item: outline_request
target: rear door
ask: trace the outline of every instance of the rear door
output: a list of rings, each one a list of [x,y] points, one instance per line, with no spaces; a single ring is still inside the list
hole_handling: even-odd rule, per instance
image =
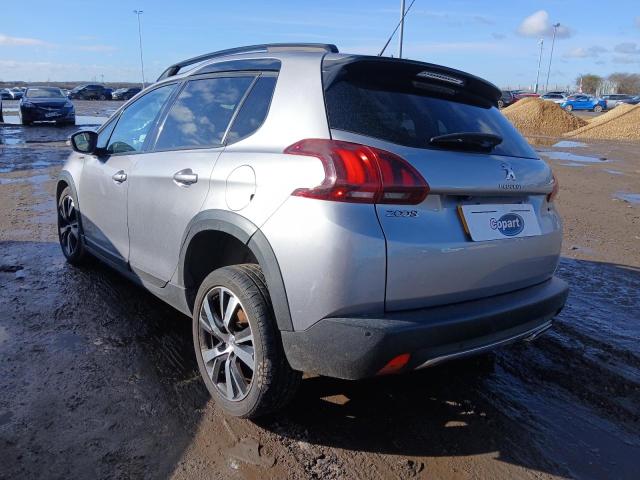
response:
[[[326,99],[332,138],[373,146],[399,155],[415,167],[429,184],[429,195],[419,205],[376,205],[376,211],[386,239],[387,261],[386,309],[401,310],[462,301],[502,293],[538,283],[550,277],[555,269],[560,249],[560,223],[555,211],[545,199],[551,188],[551,171],[497,109],[493,105],[498,92],[492,97],[461,72],[443,72],[426,65],[409,64],[408,68],[398,68],[399,63],[377,65],[373,62],[369,65],[351,66],[340,72],[325,71]],[[501,217],[514,209],[531,224],[535,236],[523,236],[532,231],[503,230],[510,235],[495,234],[495,240],[474,241],[462,211],[464,206],[471,206],[485,217],[487,230],[493,214],[498,227],[514,216]],[[501,136],[502,142],[490,151],[482,151],[471,145],[433,145],[430,140],[434,137],[458,132],[487,133]]]
[[[128,208],[128,220],[130,240],[130,264],[133,270],[147,274],[161,284],[168,282],[177,266],[182,239],[189,222],[201,209],[210,187],[211,172],[223,148],[222,141],[229,124],[247,92],[255,80],[255,74],[232,74],[228,73],[194,78],[186,83],[168,110],[158,129],[158,134],[151,152],[138,157],[129,177],[130,184]]]

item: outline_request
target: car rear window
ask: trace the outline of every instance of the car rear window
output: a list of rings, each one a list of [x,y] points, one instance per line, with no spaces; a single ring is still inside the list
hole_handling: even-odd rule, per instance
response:
[[[324,69],[325,95],[329,124],[332,129],[348,131],[415,148],[444,148],[431,146],[428,142],[432,137],[455,133],[485,133],[499,135],[503,140],[491,153],[520,157],[536,157],[535,152],[495,106],[495,100],[474,91],[454,86],[447,86],[441,82],[430,82],[428,78],[417,76],[414,70],[397,68],[403,64],[386,62],[377,69],[375,63],[370,61],[366,68],[350,68],[349,64],[336,71],[336,66],[329,66]],[[469,84],[475,81],[478,91],[477,80],[473,76]]]

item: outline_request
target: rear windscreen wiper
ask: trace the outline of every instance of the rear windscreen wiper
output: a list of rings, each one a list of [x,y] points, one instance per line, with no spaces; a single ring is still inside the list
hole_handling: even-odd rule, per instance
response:
[[[497,135],[485,133],[461,132],[436,136],[430,138],[429,145],[469,150],[490,151],[502,142],[503,138]]]

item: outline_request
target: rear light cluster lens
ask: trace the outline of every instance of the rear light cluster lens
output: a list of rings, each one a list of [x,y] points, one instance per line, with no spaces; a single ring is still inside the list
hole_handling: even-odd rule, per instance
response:
[[[312,156],[318,158],[322,163],[325,173],[325,178],[321,184],[312,188],[298,188],[291,195],[317,199],[357,203],[396,204],[419,204],[425,199],[429,191],[429,186],[420,173],[405,160],[399,156],[390,152],[372,147],[350,142],[324,139],[305,139],[285,148],[284,153],[295,155]]]
[[[552,192],[547,195],[547,201],[549,202],[553,202],[557,196],[559,192],[559,183],[554,173],[553,176],[553,185]]]

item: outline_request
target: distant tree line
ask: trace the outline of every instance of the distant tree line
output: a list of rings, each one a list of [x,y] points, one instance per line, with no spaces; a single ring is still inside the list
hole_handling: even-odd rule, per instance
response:
[[[614,91],[606,93],[640,94],[640,74],[634,73],[617,72],[612,74],[607,77],[603,77],[593,74],[587,74],[579,76],[576,80],[577,85],[582,84],[582,90],[584,93],[595,94],[600,92],[604,86],[610,84]]]

